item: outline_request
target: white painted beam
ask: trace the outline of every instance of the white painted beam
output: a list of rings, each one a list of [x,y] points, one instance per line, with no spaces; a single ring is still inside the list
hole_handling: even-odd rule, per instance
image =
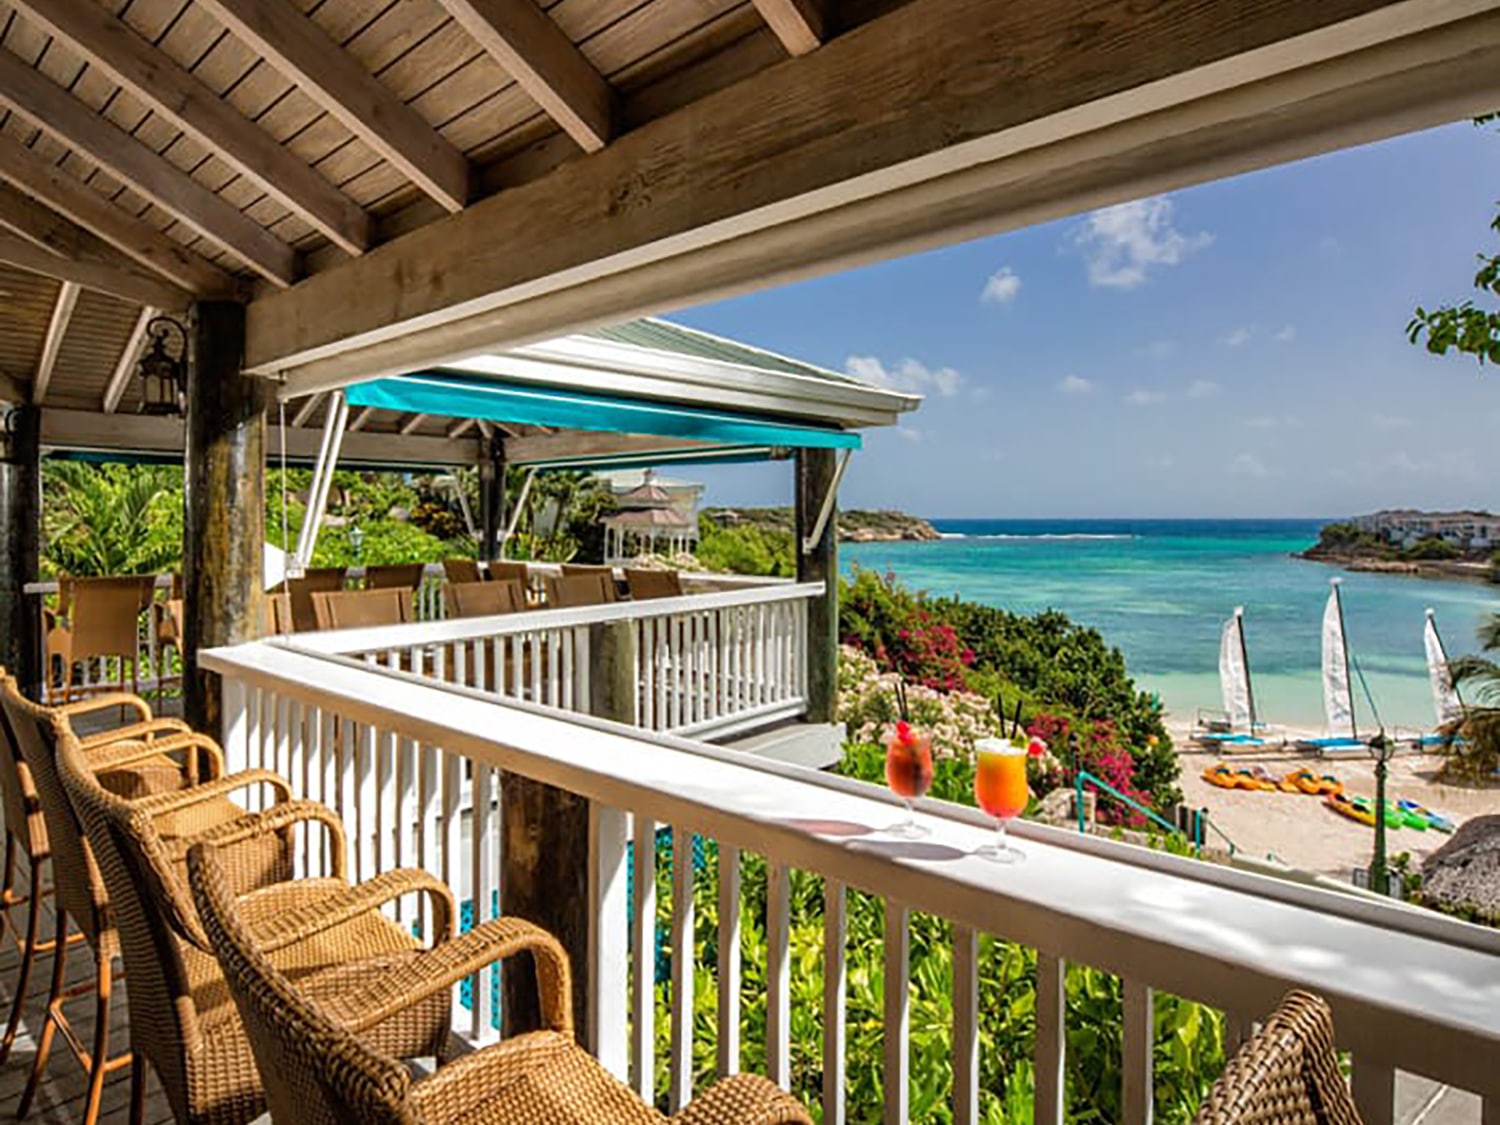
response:
[[[57,361],[80,291],[78,283],[64,281],[60,286],[51,315],[32,383],[32,402],[39,405],[43,402],[55,369]]]
[[[102,409],[104,413],[111,414],[115,412],[129,382],[136,369],[136,365],[147,338],[147,325],[158,311],[148,306],[141,309],[136,322],[104,391]]]

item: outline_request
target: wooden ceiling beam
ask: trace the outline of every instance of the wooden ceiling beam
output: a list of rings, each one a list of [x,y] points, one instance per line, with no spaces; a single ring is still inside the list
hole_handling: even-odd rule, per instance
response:
[[[143,143],[98,114],[10,51],[0,51],[0,101],[36,125],[106,168],[151,201],[205,237],[231,253],[274,284],[284,287],[293,283],[301,273],[297,251]]]
[[[754,0],[755,7],[788,52],[794,56],[806,54],[820,46],[827,36],[827,14],[824,0]]]
[[[92,0],[17,0],[22,9],[153,110],[208,147],[224,161],[351,254],[363,253],[373,242],[371,217],[322,175],[302,161],[154,45]]]
[[[461,437],[476,425],[476,419],[461,419],[450,426],[446,432],[447,439],[455,439]]]
[[[424,423],[427,418],[426,414],[419,413],[414,415],[404,423],[402,425],[399,432],[404,436],[412,433]]]
[[[372,406],[365,406],[348,426],[348,430],[352,432],[357,432],[363,429],[375,413],[376,408]]]
[[[297,394],[516,346],[607,323],[1007,230],[1458,119],[1500,103],[1500,0],[1432,4],[1377,0],[1239,0],[1232,8],[1193,0],[1050,0],[1045,4],[996,4],[991,0],[911,0],[806,56],[785,61],[622,135],[603,150],[568,161],[541,178],[479,201],[462,213],[252,303],[247,312],[247,370],[281,372]]]
[[[68,280],[134,303],[153,304],[176,311],[185,308],[191,302],[191,294],[143,267],[115,247],[40,204],[32,196],[0,182],[0,261],[60,280]],[[6,237],[4,231],[12,232],[17,238]]]
[[[470,198],[471,170],[465,157],[428,122],[365,69],[320,28],[287,0],[196,0],[199,5],[280,72],[451,213],[462,210]]]
[[[29,384],[6,371],[0,369],[0,402],[9,405],[17,405],[29,402],[31,396]]]
[[[98,261],[79,258],[65,258],[40,248],[32,241],[0,232],[0,263],[41,275],[75,286],[80,286],[134,303],[153,304],[176,311],[184,310],[191,301],[191,296],[143,271]]]
[[[295,413],[290,424],[295,427],[304,426],[313,415],[324,396],[323,391],[308,396]]]
[[[148,306],[142,308],[107,384],[102,399],[101,407],[104,413],[111,414],[115,412],[133,374],[147,339],[147,327],[151,319],[158,314],[158,310]]]
[[[33,378],[31,392],[33,403],[39,405],[43,402],[55,370],[61,347],[80,293],[80,285],[65,281],[60,286],[44,339],[43,346]]]
[[[148,224],[120,209],[101,194],[8,136],[0,135],[0,179],[37,199],[161,277],[199,297],[229,297],[237,294],[238,284],[232,276]]]
[[[610,86],[567,35],[531,0],[439,0],[440,4],[561,128],[589,153],[603,148],[614,134],[615,96]]]

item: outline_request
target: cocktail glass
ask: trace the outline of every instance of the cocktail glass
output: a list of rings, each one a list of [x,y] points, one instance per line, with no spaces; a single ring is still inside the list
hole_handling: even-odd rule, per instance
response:
[[[885,769],[887,783],[891,791],[903,799],[906,815],[902,822],[888,829],[889,834],[904,839],[918,839],[930,835],[930,829],[915,823],[912,802],[926,794],[933,781],[933,768],[929,734],[915,730],[908,722],[900,721],[887,740]]]
[[[976,742],[977,758],[975,780],[975,795],[979,808],[997,821],[997,837],[993,844],[981,847],[976,854],[997,863],[1014,864],[1024,859],[1024,853],[1009,844],[1007,838],[1008,822],[1024,812],[1029,800],[1026,766],[1027,748],[1004,739],[988,738]]]

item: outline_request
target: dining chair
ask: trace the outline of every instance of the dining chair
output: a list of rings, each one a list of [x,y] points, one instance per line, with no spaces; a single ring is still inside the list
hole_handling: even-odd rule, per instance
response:
[[[530,569],[525,562],[502,560],[491,560],[486,565],[485,571],[488,580],[515,580],[521,582],[524,588],[529,588],[531,581]]]
[[[451,581],[444,587],[448,618],[489,616],[516,612],[528,609],[524,590],[519,582],[514,580],[458,582]]]
[[[642,569],[627,569],[625,573],[631,600],[641,600],[682,596],[684,592],[679,572],[674,570],[640,568]]]
[[[314,593],[343,591],[346,587],[347,571],[343,567],[308,568],[302,576],[288,579],[277,587],[273,593],[285,595],[290,613],[290,630],[276,628],[276,632],[303,632],[314,631],[321,627],[317,623],[312,601]],[[278,624],[286,623],[283,618]]]
[[[353,591],[321,592],[313,594],[314,613],[318,629],[323,630],[410,623],[414,620],[411,592],[402,586]]]
[[[615,602],[618,598],[618,588],[615,576],[615,567],[606,565],[578,564],[569,564],[561,565],[561,572],[564,577],[593,577],[600,582],[606,602]]]
[[[551,576],[545,580],[546,606],[550,609],[605,605],[614,602],[614,579],[597,573]]]
[[[472,583],[484,581],[485,577],[476,560],[455,558],[443,560],[442,564],[445,578],[448,583]]]
[[[413,592],[421,585],[425,571],[425,564],[420,563],[372,566],[366,567],[363,586],[365,590],[388,589],[402,589]]]
[[[47,631],[46,642],[48,681],[53,658],[59,659],[61,666],[56,692],[64,702],[71,701],[75,687],[74,664],[94,659],[114,657],[119,661],[119,688],[124,689],[124,666],[130,663],[132,691],[139,686],[139,663],[140,616],[153,600],[154,576],[117,576],[111,577],[71,579],[71,595],[65,622],[60,620]]]

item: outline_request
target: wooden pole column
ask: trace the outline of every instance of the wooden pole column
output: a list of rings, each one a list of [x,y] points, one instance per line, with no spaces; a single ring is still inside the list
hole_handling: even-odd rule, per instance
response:
[[[17,677],[22,687],[32,698],[38,698],[43,677],[39,606],[24,594],[24,586],[39,579],[39,535],[41,500],[40,477],[40,409],[30,404],[12,407],[8,418],[9,434],[8,448],[0,459],[0,562],[0,622],[5,634],[0,639],[0,664]]]
[[[505,468],[501,443],[494,439],[484,439],[481,444],[481,452],[478,466],[482,537],[479,554],[481,560],[492,561],[498,558],[498,537],[503,521]]]
[[[500,887],[502,915],[524,918],[554,933],[567,952],[572,966],[574,1018],[586,1047],[597,1052],[601,1045],[588,1041],[590,1002],[590,805],[588,799],[515,774],[502,777],[501,797],[503,834]],[[590,713],[632,725],[636,720],[635,633],[629,622],[591,626],[589,642]],[[507,964],[503,977],[503,1032],[506,1037],[541,1027],[535,980],[529,960]],[[604,955],[623,952],[617,948],[600,950]]]
[[[819,540],[810,551],[803,551],[803,540],[810,535],[829,492],[834,487],[838,455],[833,449],[800,449],[795,456],[795,550],[798,582],[826,582],[826,593],[808,604],[807,633],[804,640],[808,674],[808,723],[834,723],[837,712],[838,612],[837,514],[835,505]]]
[[[194,306],[190,331],[185,468],[186,498],[184,560],[185,600],[184,682],[186,718],[195,728],[224,738],[222,691],[217,676],[198,669],[199,650],[257,639],[263,632],[263,547],[265,536],[265,462],[269,385],[265,380],[241,373],[245,339],[244,307],[233,302],[202,302]]]

